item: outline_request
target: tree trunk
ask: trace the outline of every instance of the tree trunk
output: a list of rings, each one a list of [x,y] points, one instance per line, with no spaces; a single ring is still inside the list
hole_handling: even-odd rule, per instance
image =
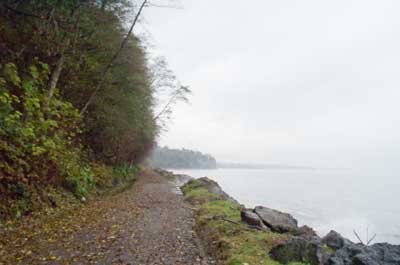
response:
[[[132,33],[133,29],[137,22],[143,9],[147,3],[148,1],[149,0],[144,0],[139,9],[129,30],[127,34],[121,43],[120,47],[118,49],[113,56],[102,73],[102,74],[101,78],[99,82],[96,86],[93,93],[90,96],[88,100],[82,109],[81,108],[80,114],[83,115],[87,110],[87,109],[93,101],[95,97],[102,87],[103,86],[106,79],[106,75],[108,74],[111,69],[114,62],[126,44],[129,39],[129,38]]]
[[[63,68],[65,60],[65,55],[63,51],[56,64],[56,66],[51,76],[48,95],[47,101],[47,105],[49,103],[54,94],[57,84]]]

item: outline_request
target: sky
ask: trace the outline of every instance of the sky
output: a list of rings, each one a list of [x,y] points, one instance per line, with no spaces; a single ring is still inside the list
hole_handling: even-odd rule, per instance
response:
[[[219,161],[258,163],[275,163],[322,168],[355,168],[391,172],[400,172],[400,18],[400,1],[396,0],[297,0],[235,0],[183,0],[179,3],[184,9],[146,8],[139,31],[149,33],[148,38],[152,44],[151,53],[164,56],[180,81],[192,90],[189,104],[180,104],[175,107],[172,122],[160,138],[160,144],[175,148],[189,148],[212,154]]]

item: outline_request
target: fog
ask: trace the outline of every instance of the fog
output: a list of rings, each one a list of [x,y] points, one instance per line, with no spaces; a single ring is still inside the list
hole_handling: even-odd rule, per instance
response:
[[[331,1],[311,0],[287,1],[254,0],[250,1],[206,0],[201,1],[187,0],[181,2],[185,9],[149,8],[145,10],[145,19],[141,25],[141,32],[151,32],[150,40],[154,45],[153,53],[165,56],[170,66],[183,84],[189,85],[193,93],[190,98],[190,104],[179,104],[175,109],[173,122],[161,137],[160,144],[172,147],[185,147],[213,154],[219,161],[230,161],[260,163],[277,163],[325,168],[350,168],[388,174],[396,174],[400,168],[400,107],[398,103],[400,96],[400,1],[343,0]]]

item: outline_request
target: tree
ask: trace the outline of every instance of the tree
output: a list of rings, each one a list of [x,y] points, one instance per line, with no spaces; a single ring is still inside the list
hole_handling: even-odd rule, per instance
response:
[[[158,124],[161,129],[165,128],[167,123],[171,118],[172,110],[174,106],[179,102],[188,102],[188,97],[190,93],[191,95],[191,90],[186,86],[181,85],[174,74],[169,68],[164,58],[160,57],[154,59],[151,65],[150,72],[150,82],[153,90],[157,92],[160,97],[164,99],[164,102],[159,102],[161,107],[154,117],[154,121],[158,123]]]

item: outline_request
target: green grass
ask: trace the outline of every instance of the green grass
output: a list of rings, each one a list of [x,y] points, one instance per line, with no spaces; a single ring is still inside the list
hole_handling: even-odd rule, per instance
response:
[[[200,181],[196,180],[192,180],[186,184],[182,187],[181,186],[182,191],[185,195],[191,191],[195,191],[194,190],[201,187],[202,186]]]
[[[219,197],[215,195],[208,192],[206,189],[202,188],[196,188],[198,189],[191,190],[185,194],[185,197],[188,201],[193,202],[203,203],[208,201],[217,199]]]
[[[183,186],[182,190],[187,200],[196,205],[196,229],[199,235],[206,241],[209,251],[213,253],[227,265],[241,265],[245,264],[252,265],[280,265],[269,257],[268,253],[271,248],[283,242],[287,239],[286,235],[270,232],[265,232],[249,229],[247,225],[241,223],[240,210],[240,206],[230,201],[219,199],[217,195],[212,194],[201,186],[201,182],[195,180]]]

